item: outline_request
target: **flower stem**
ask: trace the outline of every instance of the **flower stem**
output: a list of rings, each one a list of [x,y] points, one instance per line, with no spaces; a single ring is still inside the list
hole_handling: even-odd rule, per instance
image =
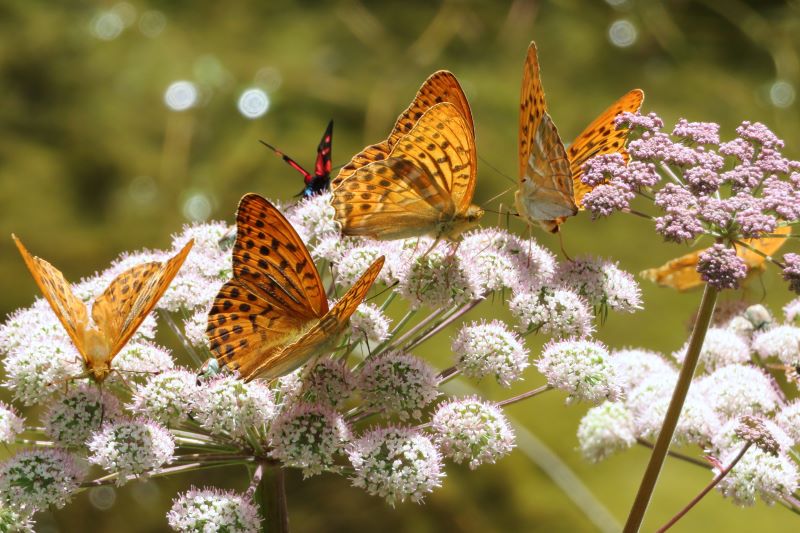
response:
[[[657,530],[657,533],[662,533],[666,531],[676,523],[686,514],[709,492],[726,476],[745,454],[752,444],[752,442],[748,442],[731,462],[728,466],[727,466],[714,477],[711,482],[682,509],[671,519],[663,526]]]
[[[694,457],[689,456],[681,453],[672,451],[668,451],[668,455],[674,458],[682,460],[686,462],[706,469],[710,469],[710,464]],[[648,448],[653,449],[654,445],[648,441],[640,438],[637,439],[637,443]]]
[[[546,384],[538,388],[534,389],[513,397],[497,402],[496,406],[502,407],[511,404],[536,396],[553,388],[549,385]]]
[[[700,353],[706,333],[710,324],[718,293],[716,288],[706,284],[683,364],[663,423],[633,505],[624,528],[624,533],[634,533],[639,530],[654,490],[670,444],[699,359]]]
[[[278,466],[274,467],[261,469],[263,474],[257,490],[257,501],[261,508],[264,530],[273,533],[288,533],[289,529],[288,520],[288,512],[285,485],[285,470]]]

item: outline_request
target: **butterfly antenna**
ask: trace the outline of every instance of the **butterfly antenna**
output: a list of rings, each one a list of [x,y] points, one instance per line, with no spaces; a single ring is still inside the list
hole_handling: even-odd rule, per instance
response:
[[[563,233],[560,231],[558,231],[559,241],[561,251],[565,257],[568,261],[572,262],[573,260],[569,255],[565,249],[563,238]]]
[[[512,183],[516,185],[517,181],[506,174],[500,170],[483,157],[479,155],[479,159],[497,173]]]
[[[506,189],[483,203],[481,206],[483,209],[483,206],[488,204],[499,198],[504,195],[511,191],[514,187],[509,187],[511,188]]]
[[[278,156],[282,158],[285,162],[300,173],[307,179],[311,177],[311,174],[307,172],[304,168],[286,154],[279,150],[277,148],[262,140],[259,140],[260,143],[274,152]]]
[[[386,292],[392,289],[398,285],[399,284],[399,280],[397,280],[376,294],[372,296],[365,299],[367,301],[373,300],[373,299],[377,298]]]

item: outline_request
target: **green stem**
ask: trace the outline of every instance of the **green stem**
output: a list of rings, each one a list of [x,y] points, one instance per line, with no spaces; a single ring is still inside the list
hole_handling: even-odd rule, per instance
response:
[[[667,453],[698,362],[700,353],[706,333],[710,324],[718,293],[717,289],[707,284],[704,290],[699,310],[691,336],[684,361],[662,426],[633,505],[624,528],[624,533],[634,533],[639,530],[654,490]]]
[[[508,399],[497,402],[496,405],[500,407],[508,405],[533,397],[545,392],[554,388],[546,384],[539,387]]]
[[[726,468],[720,471],[704,488],[701,492],[697,495],[671,519],[663,526],[657,530],[657,533],[662,533],[666,531],[676,523],[687,513],[709,492],[724,478],[741,459],[753,443],[749,441]]]
[[[268,468],[264,464],[263,473],[257,491],[257,501],[261,507],[263,530],[272,533],[288,533],[289,529],[288,522],[288,513],[285,486],[285,472],[280,466]]]

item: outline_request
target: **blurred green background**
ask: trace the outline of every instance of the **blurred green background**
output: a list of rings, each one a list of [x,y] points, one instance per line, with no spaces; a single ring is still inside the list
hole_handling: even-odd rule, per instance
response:
[[[460,79],[473,107],[480,157],[476,203],[484,202],[514,185],[485,162],[515,179],[518,99],[522,64],[528,42],[537,41],[550,111],[564,138],[569,140],[614,99],[635,86],[646,90],[645,111],[657,110],[670,125],[679,117],[720,122],[726,137],[742,119],[767,122],[787,143],[787,156],[800,159],[800,104],[795,100],[800,78],[800,2],[611,0],[378,2],[340,1],[49,2],[2,0],[0,4],[0,298],[0,317],[31,302],[37,292],[8,236],[15,231],[32,251],[49,259],[73,281],[105,267],[122,250],[167,246],[170,236],[189,220],[232,219],[238,197],[249,190],[288,201],[301,187],[300,177],[256,142],[267,139],[310,168],[317,142],[329,118],[335,118],[333,164],[343,164],[364,145],[383,139],[422,81],[435,69],[450,69]],[[449,466],[443,488],[427,498],[424,505],[404,504],[394,509],[332,475],[304,480],[291,472],[288,490],[293,531],[594,531],[599,527],[552,481],[541,467],[519,450],[510,457],[475,471]],[[575,429],[587,406],[564,406],[564,395],[551,393],[508,410],[571,468],[619,523],[625,519],[649,454],[641,447],[593,466],[578,457]],[[211,481],[241,490],[246,484],[243,471],[231,470],[164,481],[130,484],[117,491],[80,495],[69,508],[40,515],[39,531],[166,531],[164,515],[177,491]],[[630,272],[656,265],[688,249],[662,243],[645,221],[624,215],[593,223],[583,214],[564,225],[564,245],[571,255],[587,253],[615,258]],[[643,284],[646,310],[632,316],[613,315],[597,336],[612,347],[642,346],[670,353],[682,344],[700,293],[679,294]],[[713,492],[674,530],[796,530],[797,518],[781,507],[739,510]],[[664,522],[709,480],[707,471],[669,460],[644,527],[647,531]],[[790,298],[773,269],[746,290],[730,294],[729,299],[765,300],[777,308]],[[195,106],[182,112],[165,106],[167,87],[183,79],[197,88]],[[270,99],[266,114],[249,119],[236,108],[241,95],[255,87]],[[541,384],[542,378],[531,369],[525,382],[506,392],[485,382],[480,389],[496,400]],[[417,353],[446,366],[450,331]],[[506,315],[499,304],[480,306],[470,317]],[[539,241],[558,251],[557,238],[538,233]],[[489,206],[510,205],[511,191]],[[531,338],[529,344],[535,354],[543,339]],[[490,212],[483,225],[497,222]]]

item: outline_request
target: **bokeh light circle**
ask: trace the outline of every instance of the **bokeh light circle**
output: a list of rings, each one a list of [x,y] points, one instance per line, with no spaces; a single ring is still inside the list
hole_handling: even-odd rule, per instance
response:
[[[190,194],[183,203],[182,210],[184,216],[187,219],[194,222],[202,222],[206,220],[210,217],[212,210],[212,206],[211,201],[208,196],[201,192],[195,192]]]
[[[116,492],[114,488],[109,486],[101,486],[90,489],[89,494],[89,501],[94,507],[100,510],[107,510],[114,506],[116,498]]]
[[[771,86],[769,90],[769,95],[771,103],[776,107],[781,108],[786,108],[792,105],[795,99],[796,93],[794,86],[789,82],[785,80],[776,80]]]
[[[269,107],[270,103],[267,93],[261,89],[256,88],[252,88],[244,91],[241,95],[238,101],[238,109],[241,114],[247,118],[252,119],[258,118],[266,113]]]
[[[177,111],[181,111],[186,110],[194,106],[197,102],[199,94],[197,88],[194,83],[185,80],[182,80],[171,83],[165,92],[164,97],[165,104],[171,109]]]
[[[616,21],[609,27],[608,36],[612,44],[618,47],[628,47],[635,43],[638,35],[638,32],[633,23],[625,19],[621,19]]]

